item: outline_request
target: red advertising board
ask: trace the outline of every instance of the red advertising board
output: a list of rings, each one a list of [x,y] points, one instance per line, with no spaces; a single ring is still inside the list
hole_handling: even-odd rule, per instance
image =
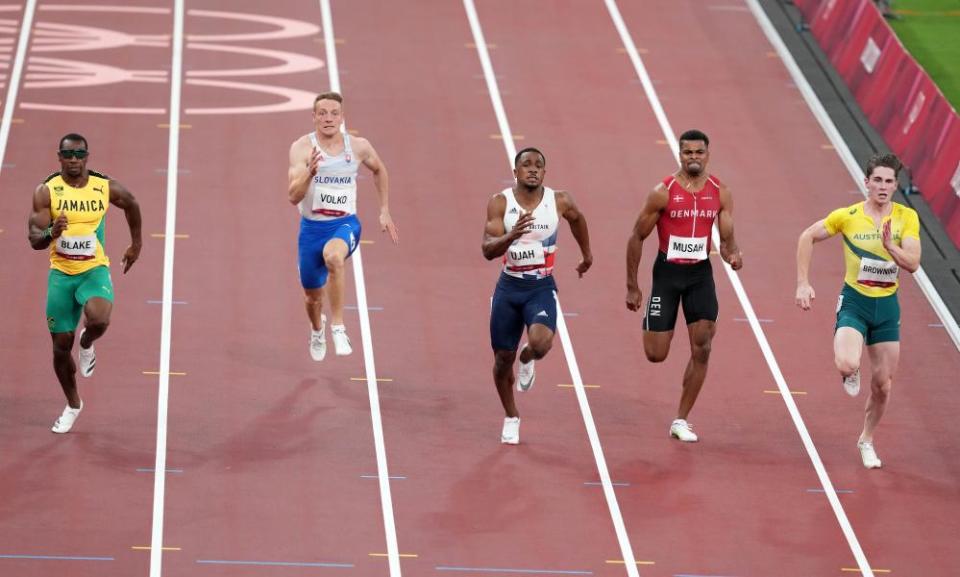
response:
[[[904,48],[872,0],[795,0],[811,31],[839,74],[844,80],[871,124],[911,171],[914,183],[941,221],[956,246],[960,247],[960,118],[929,76]]]

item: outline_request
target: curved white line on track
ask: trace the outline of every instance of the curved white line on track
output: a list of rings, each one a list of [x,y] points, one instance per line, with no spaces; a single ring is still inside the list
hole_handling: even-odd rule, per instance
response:
[[[382,508],[389,572],[390,577],[401,577],[400,557],[393,510],[392,499],[386,453],[374,359],[373,349],[360,246],[351,257],[353,266],[365,367],[365,372],[371,412],[371,419],[377,463],[377,469]],[[340,85],[330,0],[320,0],[320,4],[327,60],[330,90],[340,92]],[[344,124],[341,130],[347,130]]]
[[[596,427],[576,358],[559,299],[554,292],[557,305],[557,333],[560,338],[593,454],[626,571],[629,577],[640,577],[633,552],[609,473]],[[516,148],[502,101],[496,77],[473,0],[463,0],[481,65],[504,145],[508,164],[512,171]]]
[[[776,382],[780,393],[812,463],[830,504],[863,576],[875,577],[849,521],[791,394],[787,384],[737,273],[724,262],[723,266],[744,311],[765,359]],[[620,13],[615,0],[604,0],[611,18],[639,78],[665,138],[669,144],[675,161],[678,157],[678,144],[675,135],[628,29]],[[715,226],[711,235],[714,245],[719,247],[719,236]]]
[[[174,0],[173,24],[168,151],[166,203],[160,350],[158,389],[157,429],[154,474],[153,522],[151,538],[150,577],[161,577],[162,568],[167,439],[171,336],[172,331],[173,281],[175,246],[179,144],[183,68],[184,0]]]

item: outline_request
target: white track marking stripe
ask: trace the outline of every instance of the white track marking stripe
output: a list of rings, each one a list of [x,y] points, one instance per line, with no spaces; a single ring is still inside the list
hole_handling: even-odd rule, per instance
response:
[[[16,53],[10,75],[7,79],[7,96],[4,102],[4,108],[2,118],[0,122],[0,174],[2,174],[4,158],[12,122],[25,61],[29,45],[29,39],[36,7],[36,0],[28,0],[25,5],[22,19],[19,39],[17,44]]]
[[[633,552],[611,480],[578,365],[559,299],[557,297],[557,332],[561,341],[592,450],[608,507],[625,565],[628,577],[639,577]],[[503,105],[485,40],[473,0],[463,0],[469,22],[505,149],[508,163],[512,171],[516,148]]]
[[[737,273],[724,262],[724,268],[741,304],[758,343],[807,452],[850,548],[864,576],[873,577],[872,571],[812,440],[791,394],[788,386],[771,349]],[[629,55],[665,137],[670,146],[675,158],[678,158],[678,143],[647,72],[614,0],[604,0],[614,24]],[[715,226],[711,235],[714,243],[719,248],[719,236]]]
[[[154,473],[153,525],[151,538],[150,577],[160,577],[162,573],[167,437],[171,339],[172,330],[173,280],[176,234],[176,222],[179,146],[183,58],[184,16],[184,0],[174,0],[173,22],[169,129],[163,274],[160,357],[158,387],[157,431]]]
[[[361,254],[361,250],[358,246],[351,258],[353,265],[358,311],[360,319],[362,344],[364,354],[365,370],[371,413],[371,419],[376,453],[378,477],[382,509],[390,577],[401,577],[400,556],[396,531],[382,422],[370,324]],[[340,92],[340,86],[330,0],[320,0],[320,4],[330,86],[331,90]],[[345,124],[341,129],[346,130]]]

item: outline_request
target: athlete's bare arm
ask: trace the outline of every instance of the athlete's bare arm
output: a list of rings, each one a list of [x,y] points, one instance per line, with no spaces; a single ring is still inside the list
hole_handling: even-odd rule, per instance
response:
[[[68,223],[65,214],[61,214],[52,224],[50,211],[51,205],[49,188],[44,184],[39,184],[34,192],[32,202],[32,210],[28,222],[28,239],[33,249],[38,250],[43,250],[48,248],[53,239],[58,238],[66,228]]]
[[[819,220],[802,232],[799,238],[797,253],[797,287],[795,299],[796,303],[803,310],[809,310],[815,297],[815,292],[809,281],[809,270],[812,258],[814,243],[825,240],[832,235],[826,229],[825,220]]]
[[[733,270],[739,270],[742,266],[742,255],[734,239],[733,208],[733,203],[732,196],[729,190],[725,185],[721,185],[720,190],[720,200],[721,204],[718,219],[718,225],[720,240],[720,252],[721,258],[729,264]]]
[[[487,214],[482,245],[482,251],[485,258],[489,260],[502,256],[513,242],[529,232],[534,222],[534,218],[531,212],[525,212],[521,214],[512,230],[507,233],[503,221],[506,209],[506,198],[501,194],[496,194],[488,201]]]
[[[139,205],[135,197],[125,186],[114,180],[110,180],[110,203],[124,211],[126,220],[130,231],[131,243],[125,252],[122,261],[122,272],[125,274],[139,257],[142,245],[141,224],[141,214]]]
[[[360,137],[352,137],[353,148],[359,159],[372,173],[375,187],[378,195],[380,206],[379,220],[382,231],[388,232],[394,244],[398,243],[398,233],[389,211],[388,198],[388,174],[385,165],[367,139]]]
[[[586,220],[584,216],[569,193],[565,191],[556,191],[555,195],[558,213],[568,221],[571,231],[581,250],[581,259],[576,268],[578,274],[581,278],[592,265],[593,260],[589,240],[589,235]]]
[[[891,224],[889,220],[884,223],[882,234],[882,240],[884,248],[888,252],[899,267],[913,273],[919,268],[921,257],[921,244],[918,239],[910,237],[905,237],[901,239],[901,245],[897,245],[892,241]]]
[[[317,171],[318,164],[322,154],[319,150],[314,150],[310,142],[309,136],[303,136],[295,141],[291,146],[289,154],[288,185],[288,200],[294,205],[298,204],[305,196],[311,181]]]
[[[653,230],[668,202],[667,188],[661,183],[656,186],[648,195],[644,205],[636,221],[627,244],[626,268],[627,288],[626,305],[629,310],[634,311],[641,310],[642,292],[639,287],[637,279],[638,268],[642,255],[643,243]]]

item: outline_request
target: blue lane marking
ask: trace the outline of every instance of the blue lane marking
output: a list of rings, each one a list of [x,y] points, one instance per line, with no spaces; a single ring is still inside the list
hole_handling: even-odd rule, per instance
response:
[[[115,561],[114,557],[77,556],[38,555],[0,554],[0,559],[14,559],[37,560],[64,560],[87,561]]]
[[[481,572],[498,573],[544,574],[547,575],[593,575],[593,571],[556,570],[528,569],[506,568],[481,568],[446,566],[438,566],[434,568],[439,571]]]
[[[941,323],[931,323],[927,325],[929,326],[927,327],[938,328],[942,328],[945,326]]]
[[[369,306],[367,307],[368,311],[384,311],[383,307],[375,306]],[[345,304],[344,309],[349,310],[358,310],[358,307],[354,305],[346,305]]]
[[[674,576],[672,577],[726,577],[724,576],[716,575],[696,574],[674,574]]]
[[[139,468],[135,471],[140,472],[151,473],[155,472],[155,468]],[[185,472],[181,469],[166,469],[166,473],[182,473]]]
[[[339,563],[309,562],[291,562],[269,561],[254,561],[232,560],[202,560],[195,560],[199,564],[234,565],[271,566],[317,567],[334,568],[353,568],[355,564]]]
[[[164,302],[161,300],[146,300],[147,304],[161,304]],[[172,304],[181,304],[185,305],[188,304],[187,301],[172,301]]]
[[[564,311],[563,316],[568,317],[575,317],[579,316],[579,313],[573,312],[565,312]]]
[[[611,482],[612,487],[613,486],[630,486],[630,483],[626,482]],[[585,485],[598,486],[602,486],[602,482],[584,482],[583,484]]]
[[[379,479],[379,475],[360,475],[361,478],[370,479]],[[388,479],[393,479],[404,480],[408,478],[405,476],[388,476]]]
[[[817,493],[825,493],[825,490],[821,488],[814,488],[812,489],[807,489],[806,492]],[[835,489],[835,492],[839,494],[844,493],[851,494],[855,492],[854,490],[839,489]]]
[[[770,323],[774,322],[773,319],[757,318],[759,319],[757,319],[759,323]],[[748,322],[748,319],[746,318],[735,317],[733,320],[739,322]]]

